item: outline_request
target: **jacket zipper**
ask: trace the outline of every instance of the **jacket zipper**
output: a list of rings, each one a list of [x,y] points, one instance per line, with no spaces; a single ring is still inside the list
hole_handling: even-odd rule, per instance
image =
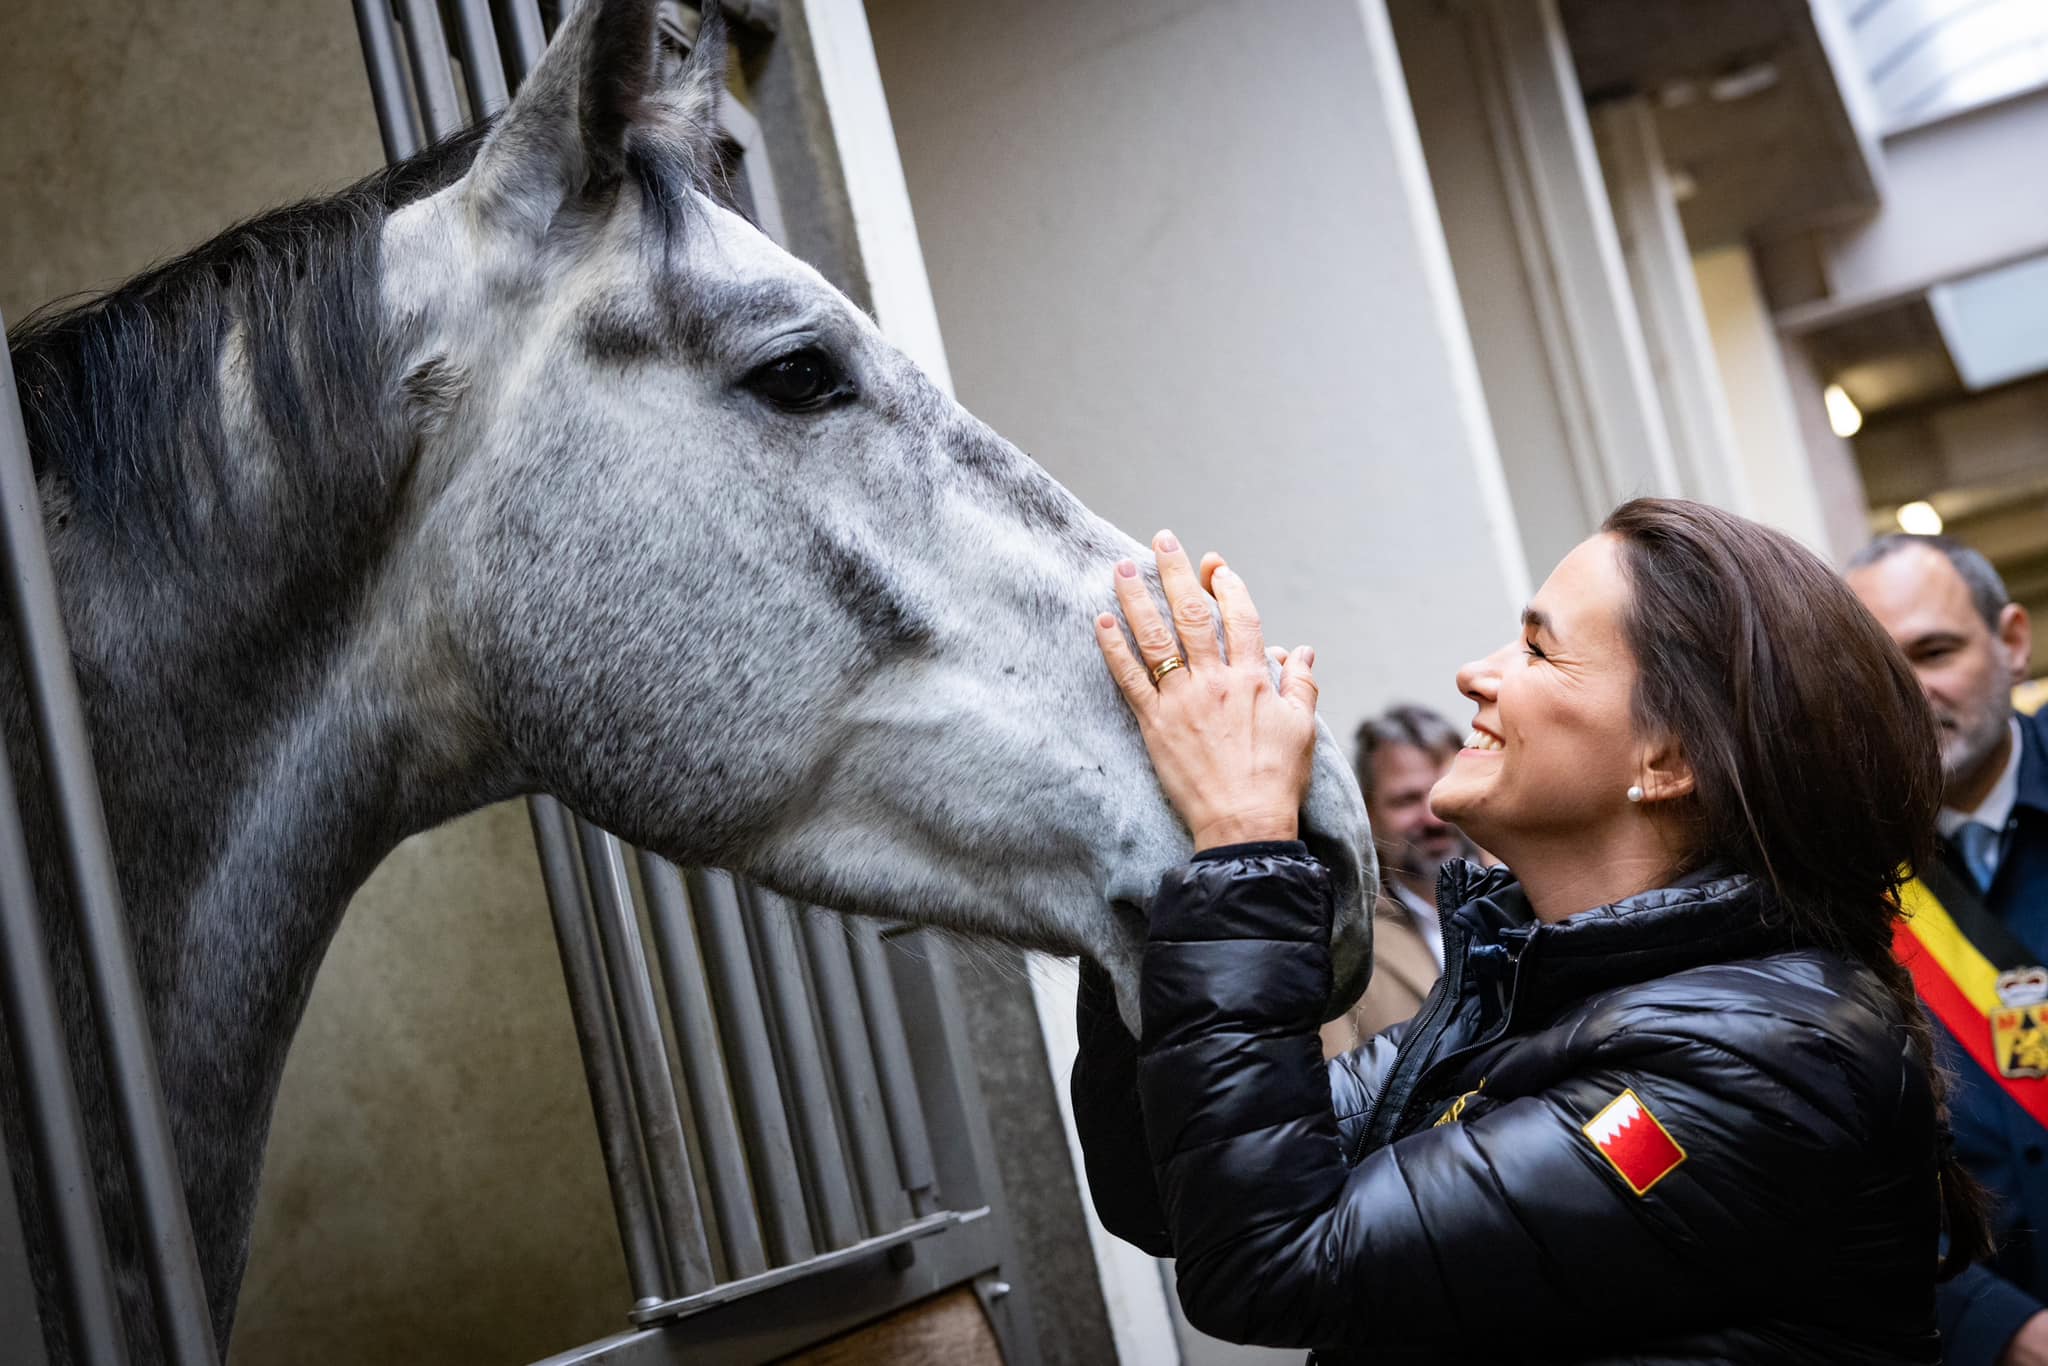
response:
[[[1527,944],[1514,960],[1514,970],[1508,982],[1504,984],[1505,998],[1502,1004],[1502,1019],[1500,1025],[1485,1037],[1449,1054],[1425,1067],[1396,1124],[1397,1132],[1406,1125],[1415,1095],[1421,1094],[1421,1082],[1440,1068],[1447,1069],[1492,1047],[1509,1033],[1514,1023],[1514,1007],[1519,993],[1518,988]]]
[[[1369,1123],[1362,1129],[1347,1163],[1355,1166],[1369,1146],[1383,1146],[1406,1109],[1415,1078],[1425,1069],[1448,1021],[1448,1016],[1462,992],[1465,969],[1465,944],[1462,929],[1447,918],[1441,923],[1446,939],[1446,982],[1440,984],[1444,989],[1433,993],[1423,1016],[1414,1027],[1414,1047],[1404,1048],[1378,1097]],[[1390,1113],[1394,1116],[1392,1125],[1385,1121]],[[1408,1091],[1402,1091],[1403,1082],[1408,1083]]]
[[[1425,1059],[1412,1068],[1396,1068],[1374,1110],[1372,1120],[1349,1156],[1349,1165],[1357,1165],[1372,1138],[1382,1132],[1382,1119],[1397,1082],[1408,1079],[1410,1085],[1393,1111],[1393,1118],[1379,1142],[1382,1147],[1404,1128],[1423,1082],[1432,1073],[1475,1055],[1499,1042],[1512,1028],[1524,962],[1532,942],[1526,942],[1515,952],[1513,972],[1508,981],[1495,989],[1505,991],[1500,1024],[1485,1037],[1440,1058],[1429,1058],[1420,1047],[1414,1055]],[[1447,993],[1433,1001],[1426,1025],[1439,1039],[1448,1021],[1437,1019],[1445,1003],[1455,1001],[1455,994]],[[1460,943],[1459,979],[1455,984],[1461,991],[1464,961],[1463,947]],[[1436,1039],[1432,1038],[1429,1051],[1433,1051]]]

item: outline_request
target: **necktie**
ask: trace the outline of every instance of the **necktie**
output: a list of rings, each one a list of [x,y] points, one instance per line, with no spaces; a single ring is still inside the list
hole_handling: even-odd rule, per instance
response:
[[[1980,893],[1988,891],[1995,873],[1999,832],[1979,822],[1971,821],[1961,825],[1955,832],[1954,842],[1967,870]]]

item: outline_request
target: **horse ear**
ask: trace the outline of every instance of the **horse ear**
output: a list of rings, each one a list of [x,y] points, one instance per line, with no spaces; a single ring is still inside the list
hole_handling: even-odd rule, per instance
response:
[[[681,13],[673,0],[582,0],[486,139],[469,174],[469,195],[480,219],[528,234],[543,234],[562,207],[607,200],[626,174],[629,147],[639,138],[699,184],[716,164],[717,108],[726,82],[726,35],[718,0],[705,0],[696,42],[683,57]]]

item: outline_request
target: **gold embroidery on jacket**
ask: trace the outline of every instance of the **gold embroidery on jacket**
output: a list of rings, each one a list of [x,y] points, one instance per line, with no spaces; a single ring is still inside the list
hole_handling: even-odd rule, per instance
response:
[[[1440,1117],[1434,1121],[1432,1127],[1442,1127],[1448,1124],[1459,1122],[1469,1101],[1478,1096],[1486,1083],[1486,1078],[1481,1078],[1479,1085],[1455,1098]]]

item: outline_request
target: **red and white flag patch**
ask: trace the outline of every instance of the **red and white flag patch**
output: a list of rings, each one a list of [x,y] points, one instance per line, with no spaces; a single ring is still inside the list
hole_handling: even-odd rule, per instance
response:
[[[1631,1089],[1626,1089],[1581,1128],[1589,1140],[1638,1196],[1645,1194],[1686,1159],[1686,1153]]]

